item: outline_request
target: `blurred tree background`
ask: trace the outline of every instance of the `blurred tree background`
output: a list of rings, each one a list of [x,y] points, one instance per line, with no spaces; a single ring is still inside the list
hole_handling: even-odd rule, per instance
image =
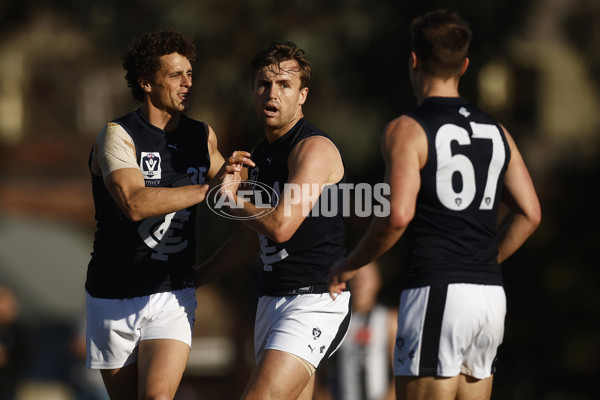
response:
[[[512,133],[531,171],[542,202],[543,215],[541,228],[504,267],[509,308],[505,337],[495,381],[494,399],[600,399],[595,381],[600,371],[600,273],[591,256],[598,240],[598,209],[593,202],[600,169],[598,161],[600,108],[600,4],[595,0],[445,0],[398,1],[368,0],[179,0],[112,1],[106,0],[3,0],[0,4],[0,236],[3,221],[25,219],[67,225],[90,247],[94,228],[87,162],[93,138],[106,122],[136,107],[126,87],[120,56],[133,38],[153,29],[171,27],[194,37],[199,52],[194,67],[193,99],[190,116],[206,121],[216,130],[222,154],[251,147],[264,137],[251,106],[249,61],[254,52],[272,39],[291,40],[304,48],[313,65],[314,79],[304,113],[314,124],[333,136],[344,155],[350,182],[381,182],[383,171],[378,139],[386,122],[416,105],[408,79],[408,28],[411,18],[438,7],[456,11],[470,23],[474,35],[470,53],[471,64],[461,83],[461,95],[498,118]],[[234,338],[238,373],[189,375],[186,381],[199,398],[228,398],[209,393],[239,393],[251,368],[251,331],[254,293],[248,282],[253,277],[249,270],[224,279],[199,294],[198,332],[207,336],[229,335]],[[199,221],[203,232],[200,258],[210,255],[235,226],[214,216],[204,208]],[[383,258],[386,273],[382,302],[396,304],[403,270],[401,243]],[[15,248],[0,247],[0,284],[11,284],[26,306],[32,289],[22,285],[10,274],[33,266],[8,263]],[[352,248],[370,220],[354,217],[348,219],[348,244]],[[72,289],[81,296],[87,260],[69,272]],[[59,263],[46,257],[46,271],[56,271]],[[39,244],[24,241],[22,253]],[[42,371],[27,377],[47,377]],[[66,293],[58,288],[55,296]]]

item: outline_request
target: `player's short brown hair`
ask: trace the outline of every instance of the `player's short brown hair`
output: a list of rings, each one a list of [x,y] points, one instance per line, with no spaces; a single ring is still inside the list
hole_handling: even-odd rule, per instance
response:
[[[134,97],[138,100],[143,101],[144,97],[144,92],[139,83],[140,78],[151,82],[160,68],[161,67],[159,57],[173,53],[177,53],[188,59],[191,63],[195,60],[196,54],[195,46],[193,42],[190,38],[183,34],[170,29],[165,29],[147,33],[136,39],[131,43],[122,58],[123,62],[123,66],[126,71],[125,77]]]
[[[278,66],[283,62],[290,60],[296,61],[300,70],[301,89],[310,86],[312,78],[312,71],[310,63],[306,57],[304,50],[298,47],[292,42],[272,41],[267,46],[256,53],[251,62],[252,74],[252,85],[257,72],[264,67],[274,65]]]
[[[434,10],[412,20],[410,29],[411,37],[411,49],[420,61],[423,74],[446,79],[460,76],[462,64],[467,55],[472,33],[467,23],[456,14],[443,10]]]

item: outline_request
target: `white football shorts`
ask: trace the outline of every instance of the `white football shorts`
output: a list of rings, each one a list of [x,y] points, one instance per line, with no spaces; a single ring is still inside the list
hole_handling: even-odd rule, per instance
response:
[[[126,299],[111,299],[95,298],[87,294],[87,367],[95,369],[111,369],[120,368],[135,362],[137,358],[138,343],[143,340],[160,339],[172,339],[181,341],[191,346],[194,320],[197,305],[194,287],[179,290]]]
[[[268,349],[280,350],[302,358],[311,364],[316,368],[322,360],[327,358],[338,349],[347,332],[351,317],[350,306],[350,292],[344,291],[333,301],[328,293],[318,294],[305,294],[279,297],[261,296],[258,300],[254,339],[256,361],[260,360],[264,351]]]
[[[399,304],[398,328],[394,353],[394,376],[433,376],[452,377],[462,373],[480,380],[486,378],[494,374],[497,351],[503,339],[506,310],[506,297],[503,287],[499,286],[468,284],[450,284],[423,287],[403,290]]]

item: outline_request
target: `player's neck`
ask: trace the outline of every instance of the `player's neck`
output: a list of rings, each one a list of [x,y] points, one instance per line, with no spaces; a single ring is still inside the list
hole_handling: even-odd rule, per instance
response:
[[[288,131],[294,127],[303,116],[302,111],[292,119],[286,123],[280,126],[272,126],[265,124],[264,129],[266,137],[269,143],[273,142],[285,135]]]
[[[167,132],[171,131],[178,125],[180,117],[180,113],[179,112],[172,114],[165,111],[149,105],[143,102],[141,109],[141,111],[145,118],[153,125]]]
[[[416,95],[418,104],[421,104],[426,98],[433,97],[459,97],[458,86],[458,79],[450,78],[452,79],[445,80],[438,78],[428,78],[421,81],[419,87],[417,88]]]

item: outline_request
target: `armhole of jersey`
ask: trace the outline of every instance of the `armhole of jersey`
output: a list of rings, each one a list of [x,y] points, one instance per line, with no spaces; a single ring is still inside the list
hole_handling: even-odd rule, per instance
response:
[[[431,138],[429,133],[423,120],[412,112],[405,115],[411,118],[418,123],[423,130],[426,138],[427,148],[427,156],[426,161],[424,165],[421,169],[421,173],[425,173],[429,171],[429,170],[433,168],[433,164],[432,159],[435,148],[432,149],[432,142],[433,138]]]
[[[208,170],[209,172],[212,165],[212,161],[210,147],[209,145],[210,131],[208,124],[206,122],[200,121],[201,124],[203,128],[204,134],[204,141],[206,144],[206,154],[208,162],[207,172]]]
[[[496,126],[497,126],[501,133],[506,151],[506,160],[504,168],[504,173],[507,170],[512,156],[512,153],[509,142],[506,136],[505,130],[502,127],[498,122],[496,122]]]

